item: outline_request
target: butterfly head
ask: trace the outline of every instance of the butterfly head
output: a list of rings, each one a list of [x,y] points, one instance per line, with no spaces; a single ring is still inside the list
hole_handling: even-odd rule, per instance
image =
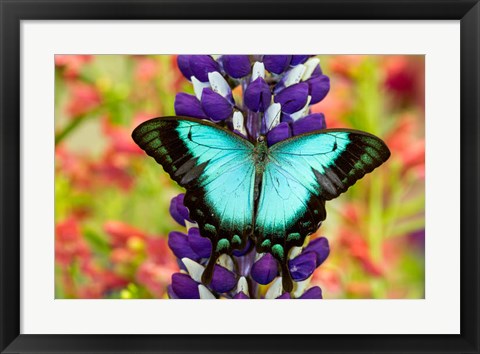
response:
[[[257,143],[263,143],[267,140],[266,139],[265,135],[259,135],[257,139]]]

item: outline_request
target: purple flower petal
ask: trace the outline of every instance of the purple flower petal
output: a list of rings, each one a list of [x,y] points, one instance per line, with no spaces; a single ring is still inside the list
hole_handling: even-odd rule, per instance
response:
[[[253,264],[251,271],[251,276],[257,283],[262,284],[269,284],[278,274],[278,269],[277,262],[271,254],[267,253],[261,258]]]
[[[294,122],[293,118],[290,115],[283,112],[282,111],[281,118],[281,122],[285,122],[290,124]]]
[[[288,123],[284,122],[282,122],[276,126],[271,130],[267,133],[267,142],[268,146],[271,146],[276,143],[286,139],[292,136],[290,127]]]
[[[235,250],[231,253],[235,256],[238,257],[240,257],[244,255],[249,252],[252,245],[252,243],[250,239],[248,239],[245,247],[241,250]]]
[[[208,82],[208,73],[212,72],[219,71],[219,65],[211,56],[207,55],[191,55],[189,61],[190,67],[193,74],[199,81],[204,82]]]
[[[313,287],[304,292],[299,298],[302,299],[323,299],[321,288],[317,286],[314,287]]]
[[[198,283],[195,282],[189,275],[181,273],[174,273],[172,276],[172,282],[171,287],[174,293],[181,299],[199,299],[200,297],[198,287]]]
[[[248,139],[246,135],[241,132],[237,130],[233,130],[233,134],[234,133],[246,139]]]
[[[249,84],[245,91],[244,96],[244,102],[247,107],[251,110],[255,112],[264,112],[269,106],[271,102],[271,93],[270,89],[268,85],[263,78],[259,77]]]
[[[318,76],[323,75],[323,73],[321,69],[320,65],[317,65],[310,76],[310,78],[314,78]]]
[[[223,67],[226,73],[230,76],[234,78],[241,78],[251,73],[251,64],[248,55],[223,55],[221,58],[223,63]]]
[[[309,94],[311,98],[310,104],[314,104],[319,102],[325,98],[328,93],[330,89],[330,80],[328,76],[323,75],[319,75],[306,81],[309,87]]]
[[[199,100],[195,96],[184,93],[177,93],[174,104],[176,115],[180,116],[195,117],[193,118],[207,119],[208,117],[203,110],[202,106]]]
[[[271,72],[276,74],[280,74],[284,72],[288,67],[290,64],[292,56],[288,55],[265,55],[263,58],[263,62],[265,66],[266,69]]]
[[[425,231],[426,230],[423,229],[415,231],[408,236],[408,241],[414,246],[422,250],[422,252],[425,248]]]
[[[206,258],[210,257],[212,247],[211,242],[208,238],[201,236],[198,228],[190,228],[188,232],[188,241],[190,246],[195,253],[201,258]]]
[[[306,279],[313,273],[316,268],[316,256],[315,252],[303,252],[293,259],[289,261],[289,267],[292,279],[296,281],[302,281]]]
[[[175,293],[172,288],[172,285],[168,285],[167,288],[167,292],[169,299],[178,299],[179,297]]]
[[[191,222],[193,221],[189,218],[189,212],[185,205],[184,204],[184,200],[185,194],[182,193],[171,199],[171,201],[169,209],[171,215],[174,219],[178,223],[183,226],[186,226],[185,221],[186,220],[187,220]]]
[[[177,64],[180,70],[185,77],[190,81],[193,74],[191,69],[190,66],[190,55],[179,55],[177,58]]]
[[[242,292],[240,292],[236,294],[233,298],[234,299],[250,299],[249,296],[248,296],[244,293]]]
[[[291,297],[289,293],[287,292],[284,293],[276,298],[277,299],[291,299]]]
[[[180,232],[173,231],[168,234],[168,244],[170,248],[173,252],[177,258],[181,259],[185,257],[189,258],[196,261],[200,259],[200,258],[193,250],[190,245],[188,240],[188,236]]]
[[[293,55],[291,61],[290,65],[292,66],[296,66],[296,65],[304,63],[311,55]]]
[[[233,289],[237,283],[236,277],[234,273],[223,267],[215,264],[212,280],[210,286],[213,290],[219,293],[224,293],[229,291]]]
[[[316,267],[320,266],[327,258],[330,252],[329,244],[327,239],[324,237],[319,237],[309,242],[309,244],[304,248],[303,252],[314,252],[316,255]]]
[[[309,92],[309,87],[307,83],[302,82],[288,87],[283,90],[276,95],[275,94],[274,100],[276,103],[280,103],[282,106],[282,111],[290,114],[298,111],[304,107],[307,101]]]
[[[293,136],[294,136],[313,131],[324,129],[326,128],[325,119],[324,115],[321,113],[315,113],[299,119],[292,123],[292,132]]]
[[[233,108],[230,102],[219,94],[215,92],[209,88],[204,88],[203,91],[201,101],[203,109],[212,120],[217,121],[224,120],[230,117],[233,113]]]

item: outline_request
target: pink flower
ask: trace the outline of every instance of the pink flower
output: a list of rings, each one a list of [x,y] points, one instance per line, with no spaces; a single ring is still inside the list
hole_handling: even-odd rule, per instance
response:
[[[142,239],[146,239],[146,234],[142,231],[121,221],[115,221],[111,220],[104,223],[103,227],[105,232],[110,236],[110,241],[112,246],[116,247],[125,246],[127,242],[130,237],[136,237]]]
[[[385,87],[394,97],[397,101],[396,104],[401,105],[405,103],[412,103],[417,106],[424,107],[425,98],[424,94],[425,82],[424,62],[417,57],[413,56],[387,56],[385,59],[385,71],[386,77],[384,83]]]
[[[167,265],[167,266],[156,263],[151,260],[147,260],[140,265],[138,269],[136,274],[136,278],[138,282],[146,287],[154,296],[158,297],[162,297],[166,292],[167,287],[170,282],[172,274],[178,271],[178,267]]]
[[[63,221],[58,223],[57,222],[55,236],[55,258],[57,263],[66,266],[70,265],[73,261],[77,260],[84,261],[90,258],[91,254],[88,246],[82,237],[78,220],[74,217],[70,217]]]
[[[74,81],[76,82],[71,82],[68,86],[70,93],[70,100],[66,108],[67,114],[74,118],[80,116],[89,112],[97,107],[101,104],[102,99],[99,92],[95,87],[89,84],[78,81]]]
[[[345,229],[340,230],[340,243],[341,247],[346,247],[354,258],[358,260],[365,272],[373,276],[383,276],[383,271],[380,265],[375,263],[372,259],[370,254],[370,250],[368,245],[366,241],[359,235]]]
[[[410,114],[405,114],[399,121],[399,122],[390,135],[386,138],[386,142],[392,152],[392,156],[398,156],[403,163],[403,167],[404,171],[412,170],[417,172],[417,174],[420,178],[424,178],[425,174],[425,141],[423,137],[419,137],[424,128],[419,126],[417,117]]]
[[[110,149],[117,153],[121,153],[137,155],[143,155],[144,153],[133,140],[131,137],[131,133],[136,126],[150,118],[155,114],[143,113],[137,113],[132,122],[131,126],[121,126],[112,124],[108,118],[104,117],[102,120],[102,128],[103,132],[110,142]]]
[[[135,71],[135,77],[137,81],[144,82],[148,82],[153,80],[158,71],[158,62],[151,58],[147,57],[138,57],[136,66]]]
[[[63,68],[63,76],[67,79],[74,79],[78,77],[80,71],[85,64],[89,62],[93,59],[93,55],[55,55],[55,66]]]

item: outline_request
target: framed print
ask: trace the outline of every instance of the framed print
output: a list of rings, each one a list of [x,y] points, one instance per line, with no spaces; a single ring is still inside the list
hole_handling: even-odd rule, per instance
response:
[[[477,1],[335,2],[319,1],[300,2],[152,2],[2,1],[2,101],[1,328],[1,353],[70,352],[319,352],[437,352],[478,353],[478,231],[479,5]]]

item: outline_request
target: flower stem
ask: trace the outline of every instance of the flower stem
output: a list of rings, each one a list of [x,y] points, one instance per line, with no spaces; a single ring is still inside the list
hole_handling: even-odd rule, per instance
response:
[[[62,141],[76,129],[83,122],[88,118],[96,115],[91,113],[97,113],[95,112],[88,112],[90,113],[80,115],[72,119],[68,125],[61,131],[59,133],[55,134],[55,145],[57,145]]]

